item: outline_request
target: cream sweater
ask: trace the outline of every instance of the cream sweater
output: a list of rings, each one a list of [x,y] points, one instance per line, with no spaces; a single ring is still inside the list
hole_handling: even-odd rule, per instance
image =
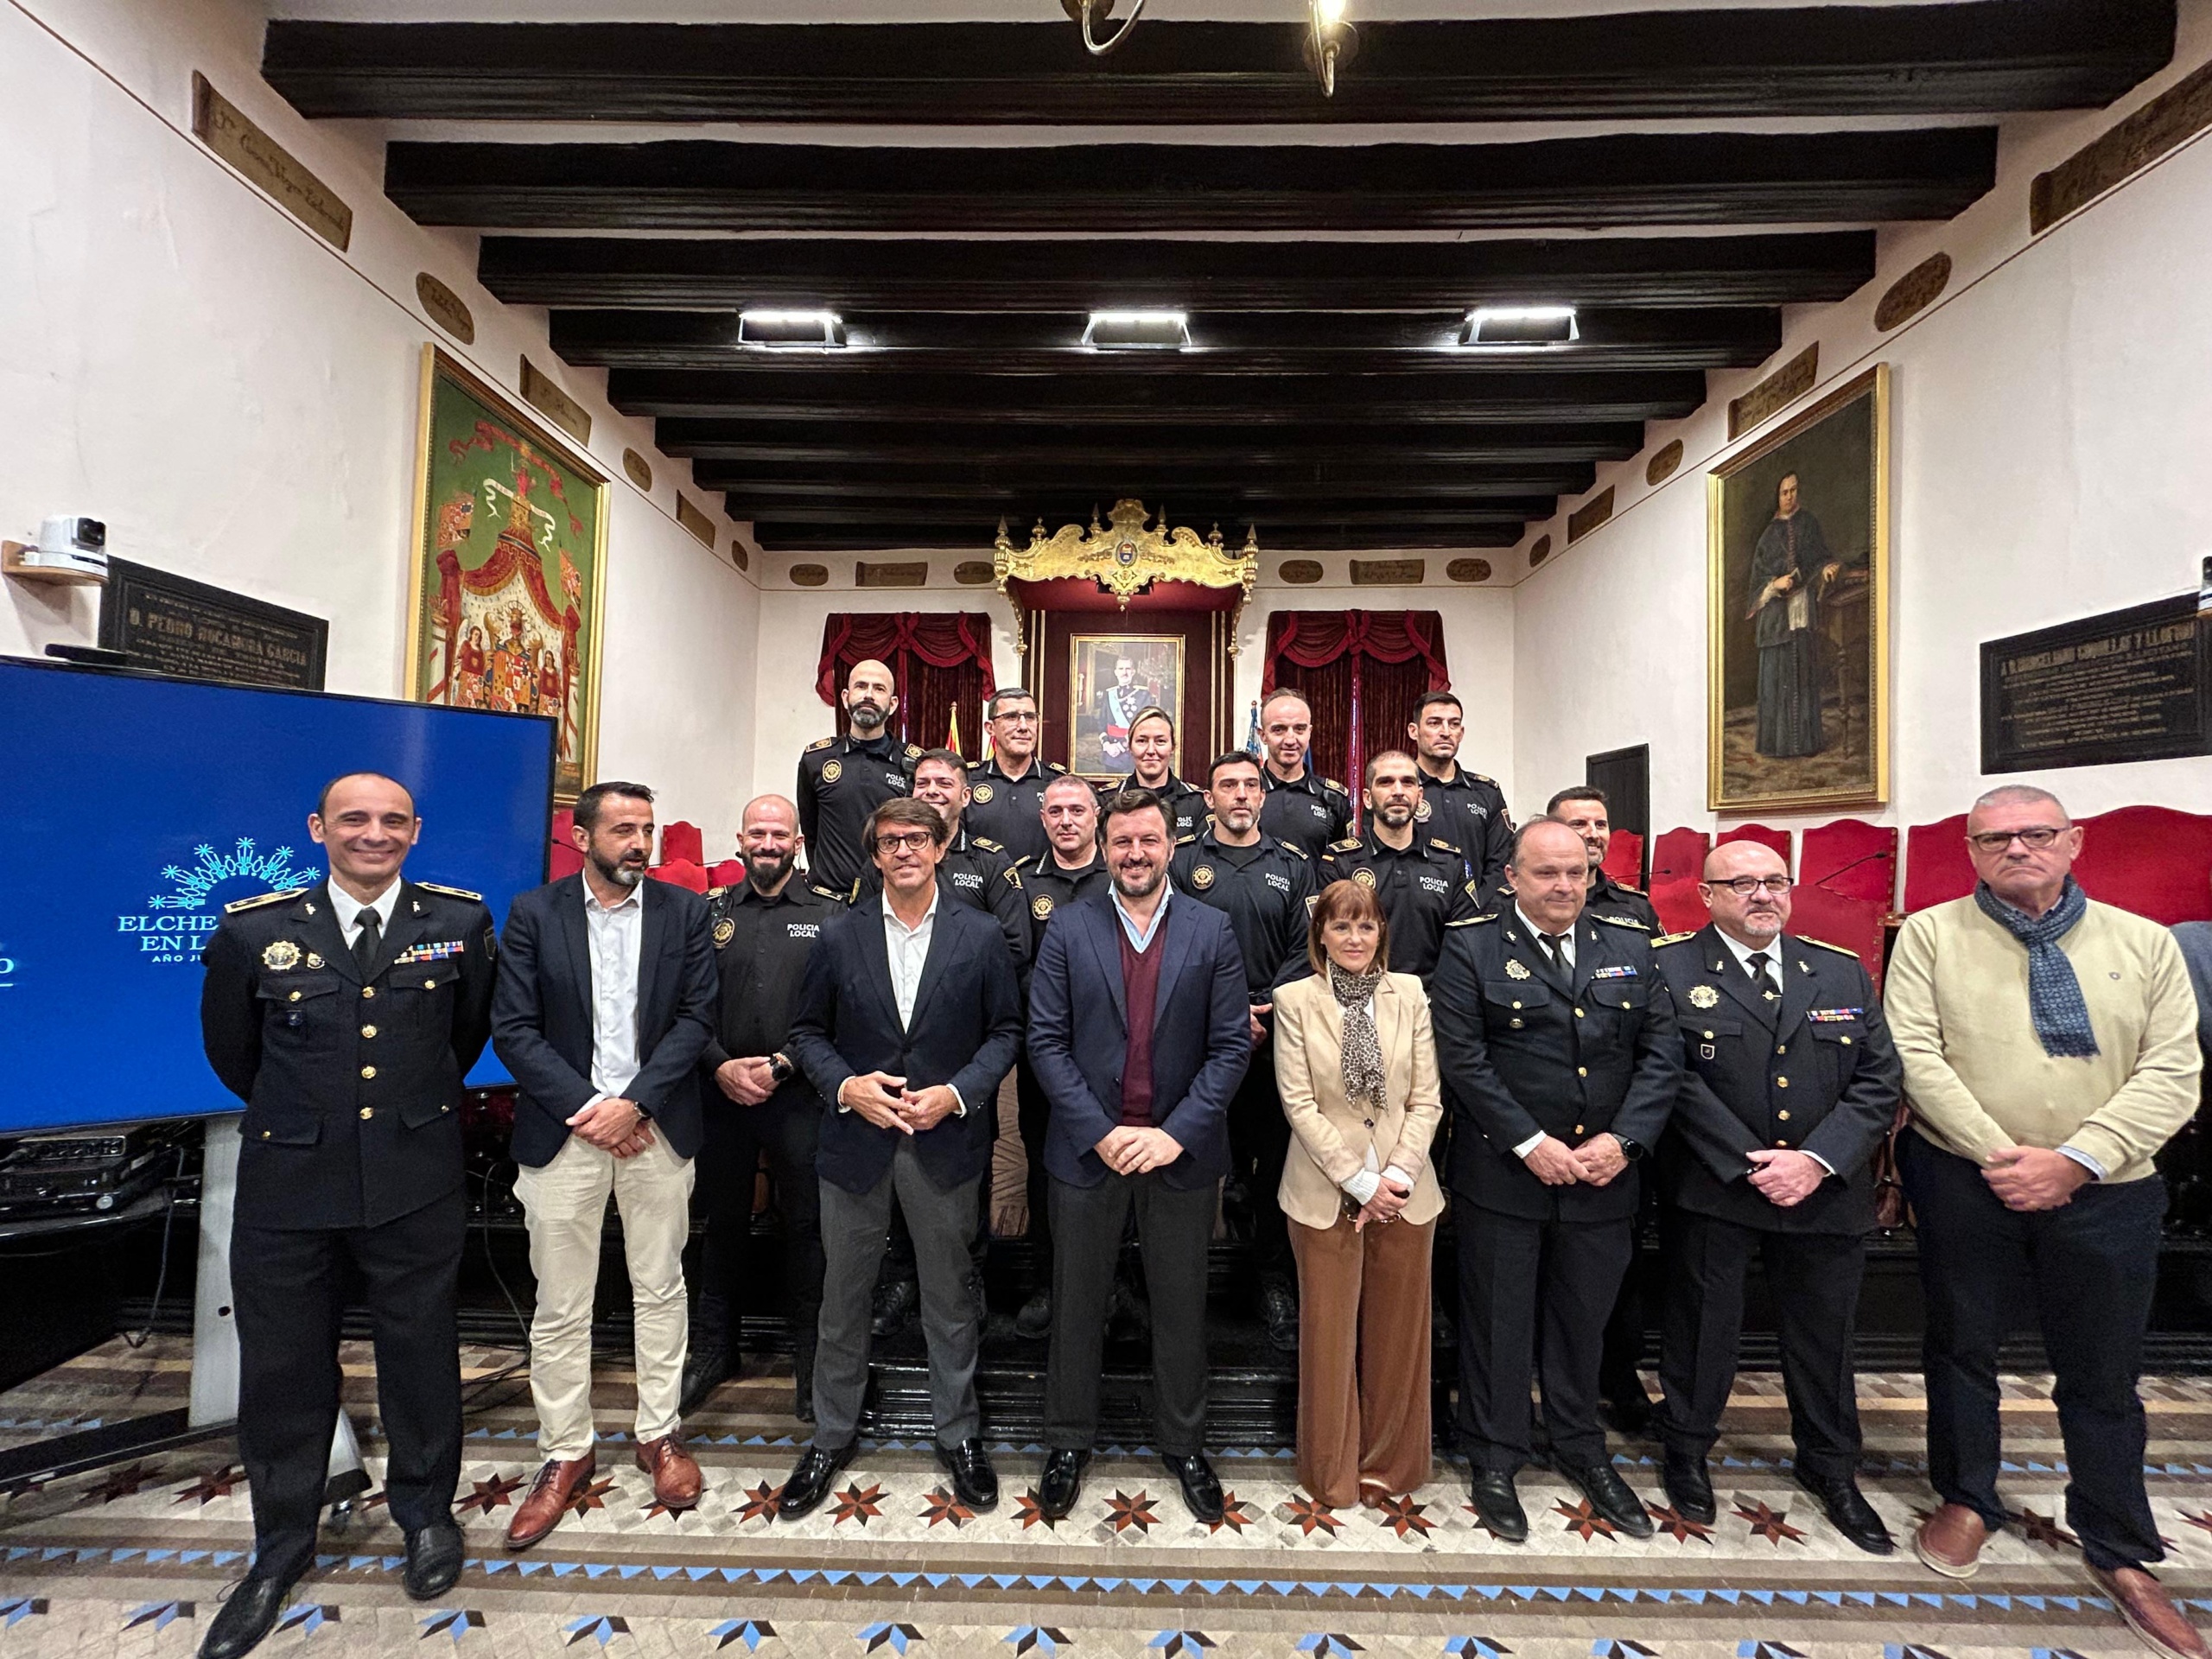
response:
[[[2153,1173],[2152,1155],[2196,1112],[2202,1060],[2196,1041],[2196,1000],[2181,952],[2165,927],[2095,901],[2059,944],[2074,965],[2101,1052],[2094,1058],[2050,1058],[2035,1034],[2029,1007],[2027,951],[1968,897],[1916,913],[1905,920],[1884,987],[1884,1008],[1904,1067],[1904,1091],[1917,1131],[1940,1146],[1986,1165],[1992,1152],[2015,1144],[2052,1149],[2067,1143],[2101,1162],[2110,1182],[2137,1180]]]

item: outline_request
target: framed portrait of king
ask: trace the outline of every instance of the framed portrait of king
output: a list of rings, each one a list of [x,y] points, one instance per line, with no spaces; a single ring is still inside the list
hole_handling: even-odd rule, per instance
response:
[[[556,721],[556,799],[571,803],[594,778],[600,695],[600,646],[608,508],[608,480],[437,346],[425,345],[423,359],[414,549],[410,589],[407,695],[415,701],[550,717]]]
[[[1101,784],[1131,776],[1135,769],[1129,742],[1131,722],[1147,708],[1158,707],[1174,715],[1180,708],[1185,680],[1185,639],[1181,634],[1077,633],[1070,639],[1068,731],[1072,734],[1070,770]],[[1170,764],[1178,776],[1183,772],[1183,758],[1179,751]],[[1178,749],[1181,740],[1179,717]]]
[[[1885,804],[1889,791],[1889,369],[1879,365],[1850,380],[1708,474],[1708,807],[1720,812],[1813,810]]]

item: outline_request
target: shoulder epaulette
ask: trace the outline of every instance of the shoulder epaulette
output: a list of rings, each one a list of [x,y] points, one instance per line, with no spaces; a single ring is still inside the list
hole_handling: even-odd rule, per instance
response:
[[[910,760],[918,759],[925,752],[918,745],[909,744],[905,747],[904,756]]]
[[[965,763],[965,769],[971,772],[982,771],[992,763],[988,758]]]
[[[1325,850],[1332,852],[1344,852],[1357,850],[1362,844],[1357,837],[1349,837],[1329,844]]]
[[[1430,844],[1432,848],[1449,852],[1457,853],[1460,850],[1454,843],[1439,837],[1430,837]]]
[[[1056,773],[1065,774],[1068,769],[1065,766],[1053,762],[1046,762],[1047,770]]]
[[[1195,831],[1178,838],[1175,844],[1180,846],[1192,844],[1197,842],[1199,838],[1198,833]]]
[[[1595,913],[1593,919],[1647,933],[1650,931],[1647,925],[1635,918],[1603,913]]]
[[[414,884],[423,890],[467,901],[482,902],[482,895],[476,892],[433,882],[421,881]]]
[[[833,902],[841,902],[842,896],[835,890],[818,884],[810,883],[808,889],[818,896]]]
[[[1805,936],[1793,936],[1799,943],[1848,957],[1855,962],[1861,961],[1859,953],[1846,947],[1819,939]]]
[[[844,897],[843,901],[849,905],[857,903],[861,889],[861,879],[856,875],[851,886],[849,891]]]
[[[818,740],[807,746],[807,752],[815,752],[828,748],[833,746],[836,741],[834,735]]]
[[[1341,781],[1324,777],[1321,780],[1323,789],[1332,791],[1349,797],[1348,787]]]
[[[1471,777],[1477,782],[1497,788],[1495,779],[1484,774],[1470,772],[1466,775]]]
[[[1446,927],[1466,927],[1496,921],[1498,914],[1495,912],[1475,917],[1458,918],[1446,922]]]
[[[1648,896],[1643,890],[1625,882],[1614,881],[1611,885],[1619,891],[1642,897]]]
[[[1302,846],[1286,838],[1277,837],[1278,845],[1303,861],[1310,861],[1310,856]]]
[[[1669,933],[1656,938],[1651,941],[1654,948],[1673,945],[1693,938],[1697,936],[1694,931]]]
[[[228,903],[223,907],[226,914],[234,913],[277,902],[299,897],[302,889],[277,891],[250,897]]]
[[[1001,843],[986,837],[972,835],[969,838],[971,844],[993,853],[1001,853],[1005,850]]]

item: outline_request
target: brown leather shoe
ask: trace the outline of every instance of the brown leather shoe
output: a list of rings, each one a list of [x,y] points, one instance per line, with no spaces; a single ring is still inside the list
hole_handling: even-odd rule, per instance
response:
[[[2146,1647],[2168,1659],[2212,1659],[2212,1651],[2149,1572],[2139,1567],[2091,1568],[2094,1578],[2111,1598],[2128,1627]]]
[[[517,1510],[507,1531],[506,1548],[516,1551],[531,1547],[549,1534],[568,1508],[576,1487],[588,1482],[595,1471],[595,1452],[588,1452],[582,1459],[570,1460],[551,1459],[542,1465],[526,1497]]]
[[[672,1511],[688,1510],[697,1504],[702,1488],[702,1478],[697,1464],[683,1448],[674,1434],[639,1443],[635,1455],[636,1466],[652,1474],[656,1501],[661,1507]]]
[[[1919,1526],[1913,1541],[1915,1553],[1924,1565],[1943,1576],[1963,1580],[1978,1571],[1980,1553],[1991,1531],[1977,1511],[1964,1504],[1945,1502]]]

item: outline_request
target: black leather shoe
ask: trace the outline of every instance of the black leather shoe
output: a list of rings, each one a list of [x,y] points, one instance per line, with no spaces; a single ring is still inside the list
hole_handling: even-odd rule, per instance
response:
[[[912,1280],[900,1280],[878,1287],[873,1301],[871,1328],[874,1335],[879,1338],[893,1336],[903,1331],[919,1307],[918,1283]]]
[[[1038,1340],[1049,1337],[1052,1322],[1052,1299],[1048,1292],[1040,1291],[1031,1296],[1018,1312],[1014,1323],[1017,1335],[1027,1340]]]
[[[1717,1505],[1709,1478],[1706,1459],[1669,1450],[1663,1458],[1662,1475],[1662,1486],[1675,1513],[1685,1519],[1702,1524],[1710,1524],[1716,1519]]]
[[[237,1659],[251,1651],[270,1633],[289,1600],[295,1580],[250,1574],[238,1585],[217,1612],[200,1648],[200,1659]]]
[[[461,1529],[450,1519],[406,1533],[406,1559],[402,1584],[408,1597],[417,1601],[429,1601],[442,1595],[456,1583],[462,1567],[463,1542]]]
[[[1162,1461],[1167,1471],[1178,1480],[1185,1503],[1195,1518],[1203,1522],[1220,1522],[1225,1511],[1223,1491],[1211,1465],[1203,1453],[1184,1455],[1163,1454]]]
[[[1478,1519],[1499,1541],[1517,1544],[1526,1541],[1529,1532],[1527,1518],[1518,1497],[1512,1475],[1502,1471],[1476,1469],[1471,1477],[1471,1497]]]
[[[1810,1476],[1800,1471],[1796,1483],[1819,1503],[1831,1524],[1848,1541],[1863,1551],[1879,1556],[1892,1554],[1896,1542],[1881,1518],[1860,1492],[1854,1480],[1847,1475],[1823,1478]]]
[[[1627,1535],[1639,1539],[1653,1537],[1656,1527],[1643,1504],[1623,1480],[1614,1465],[1609,1460],[1578,1468],[1561,1468],[1560,1472],[1584,1493],[1594,1510]]]
[[[688,1417],[703,1403],[714,1391],[736,1370],[726,1349],[718,1345],[708,1347],[693,1347],[688,1354],[681,1383],[679,1415]]]
[[[1289,1287],[1272,1280],[1262,1285],[1259,1307],[1270,1345],[1280,1352],[1296,1353],[1300,1346],[1300,1325],[1298,1301]]]
[[[979,1438],[970,1438],[950,1448],[939,1443],[933,1446],[936,1461],[950,1476],[955,1495],[963,1505],[980,1512],[995,1508],[1000,1497],[999,1481],[983,1441]]]
[[[812,1511],[826,1498],[836,1475],[851,1462],[856,1446],[852,1442],[834,1451],[811,1446],[804,1452],[783,1489],[778,1502],[778,1519],[794,1522]]]
[[[1063,1519],[1071,1511],[1079,1497],[1084,1474],[1091,1457],[1088,1451],[1055,1448],[1048,1452],[1041,1471],[1037,1496],[1039,1515],[1049,1522]]]

